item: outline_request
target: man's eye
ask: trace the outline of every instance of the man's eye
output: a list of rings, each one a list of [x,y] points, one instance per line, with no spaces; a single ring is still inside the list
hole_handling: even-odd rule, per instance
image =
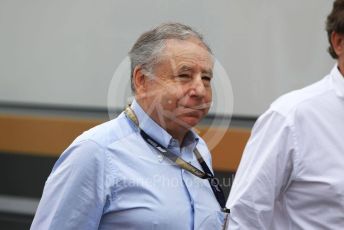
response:
[[[202,79],[202,80],[210,82],[211,81],[211,77],[207,76],[203,76]]]
[[[191,78],[191,75],[187,74],[179,74],[178,77],[180,80],[187,80]]]

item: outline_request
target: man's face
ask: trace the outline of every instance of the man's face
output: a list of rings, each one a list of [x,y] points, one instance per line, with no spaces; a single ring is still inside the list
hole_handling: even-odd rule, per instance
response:
[[[170,39],[166,42],[166,46],[162,52],[161,58],[154,68],[154,74],[145,81],[144,94],[145,108],[150,117],[172,134],[176,132],[187,130],[196,125],[208,112],[212,99],[212,92],[211,85],[213,62],[211,55],[198,39],[179,40]]]

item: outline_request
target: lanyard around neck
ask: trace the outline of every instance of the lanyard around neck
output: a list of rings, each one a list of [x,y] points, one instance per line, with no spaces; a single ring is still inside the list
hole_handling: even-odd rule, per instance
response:
[[[160,144],[140,128],[138,120],[133,110],[128,106],[124,111],[127,117],[139,128],[140,134],[146,142],[156,149],[156,150],[183,169],[202,179],[208,179],[210,185],[213,192],[223,211],[229,213],[229,209],[225,208],[225,198],[222,190],[218,181],[214,176],[201,155],[197,148],[194,149],[194,153],[203,170],[203,172],[197,168],[184,160],[180,157],[166,149],[165,147]]]

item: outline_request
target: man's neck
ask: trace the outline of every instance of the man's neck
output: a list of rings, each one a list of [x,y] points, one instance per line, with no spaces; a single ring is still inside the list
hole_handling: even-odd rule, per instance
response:
[[[166,129],[165,129],[174,139],[178,140],[178,141],[180,145],[181,147],[186,136],[187,131],[178,131],[178,132]]]
[[[180,128],[173,128],[175,129],[169,128],[169,124],[173,122],[174,121],[168,121],[168,119],[166,119],[162,121],[159,119],[164,119],[164,116],[162,115],[160,116],[156,113],[159,113],[154,108],[151,110],[148,108],[152,105],[149,105],[143,101],[137,98],[136,99],[137,103],[138,103],[144,112],[156,123],[162,128],[166,130],[166,132],[170,134],[174,139],[178,140],[178,141],[181,146],[188,131],[188,130]]]

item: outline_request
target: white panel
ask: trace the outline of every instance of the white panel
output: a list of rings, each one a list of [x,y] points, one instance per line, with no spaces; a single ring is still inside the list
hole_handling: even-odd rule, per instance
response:
[[[193,26],[203,34],[212,47],[216,57],[228,74],[233,88],[234,114],[254,116],[263,112],[273,100],[285,92],[302,87],[321,78],[328,72],[334,62],[326,52],[328,44],[325,29],[325,19],[331,8],[332,1],[324,0],[291,0],[287,1],[277,0],[171,0],[167,1],[151,0],[104,0],[100,1],[90,0],[69,1],[65,0],[54,1],[38,0],[27,1],[21,0],[0,0],[0,101],[98,107],[107,107],[110,83],[117,68],[124,59],[133,43],[142,32],[164,21],[178,21]],[[122,95],[114,96],[111,105],[119,108],[123,107]],[[222,75],[215,85],[215,92],[222,84]],[[129,91],[129,83],[126,89],[121,88],[120,94]],[[232,92],[228,92],[223,100],[228,101]],[[221,114],[229,112],[215,110]]]

